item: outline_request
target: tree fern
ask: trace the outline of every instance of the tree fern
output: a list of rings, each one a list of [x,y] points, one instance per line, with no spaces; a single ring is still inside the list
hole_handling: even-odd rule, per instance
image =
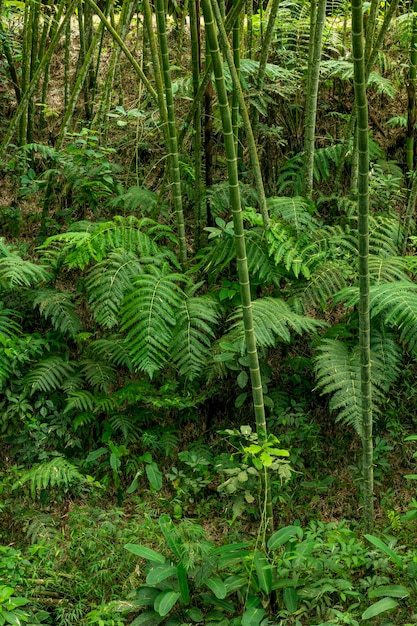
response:
[[[29,389],[30,394],[40,391],[49,392],[56,390],[61,389],[66,379],[71,376],[74,369],[74,365],[58,356],[53,356],[42,360],[35,365],[29,374],[27,374],[24,380]]]
[[[37,286],[48,281],[51,277],[50,273],[42,266],[23,259],[15,250],[14,248],[5,244],[4,240],[0,238],[0,285],[7,289],[12,289],[18,287],[28,287]]]
[[[36,290],[33,299],[33,306],[38,307],[40,312],[45,318],[50,320],[54,328],[62,334],[67,334],[73,337],[81,330],[81,323],[72,299],[74,295],[69,292],[52,289]]]
[[[270,297],[266,297],[252,301],[254,330],[257,342],[261,347],[272,347],[276,345],[277,340],[289,342],[291,339],[291,330],[300,334],[304,332],[315,332],[320,328],[327,326],[325,322],[300,315],[292,311],[290,307],[282,300]],[[242,317],[242,311],[239,310],[230,317],[231,329],[224,339],[233,344],[240,346],[241,351],[243,351],[244,341],[244,333]]]
[[[121,331],[128,331],[126,338],[133,365],[142,371],[146,371],[151,376],[165,365],[169,359],[169,349],[173,335],[173,329],[176,323],[176,311],[180,305],[183,295],[179,284],[185,281],[183,275],[170,272],[169,267],[165,264],[161,269],[153,266],[148,267],[149,273],[138,276],[133,280],[133,288],[123,301],[121,313],[122,323]]]
[[[194,294],[198,286],[187,289],[176,313],[177,324],[174,330],[170,350],[173,361],[177,367],[180,375],[184,375],[191,380],[199,376],[207,363],[210,352],[211,342],[215,335],[214,328],[217,318],[218,303],[209,296],[195,296]]]
[[[52,488],[67,489],[72,485],[77,484],[87,486],[91,486],[93,481],[80,473],[77,467],[61,456],[57,456],[49,461],[36,465],[22,475],[19,480],[15,482],[12,488],[14,490],[20,488],[29,483],[32,498],[36,498],[36,493],[42,490]]]

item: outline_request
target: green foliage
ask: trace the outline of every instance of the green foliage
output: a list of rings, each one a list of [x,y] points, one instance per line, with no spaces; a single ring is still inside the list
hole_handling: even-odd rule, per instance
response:
[[[331,394],[330,409],[339,411],[338,418],[353,426],[357,433],[362,437],[360,373],[359,349],[356,345],[352,350],[341,341],[332,339],[325,339],[318,345],[318,353],[314,360],[318,387],[322,393]],[[378,404],[384,398],[384,394],[398,377],[400,373],[401,353],[392,336],[375,333],[372,338],[371,347],[371,381],[373,385],[373,413],[378,414]]]
[[[33,306],[38,307],[40,312],[45,319],[49,319],[55,329],[64,335],[68,334],[73,339],[81,329],[81,323],[74,304],[72,300],[73,296],[70,292],[60,290],[46,289],[42,290],[36,290],[33,299]]]
[[[28,287],[37,286],[49,280],[51,276],[45,267],[36,264],[22,258],[15,248],[6,244],[3,238],[0,238],[0,285],[5,289],[12,289],[22,287]]]
[[[79,469],[74,465],[61,456],[54,456],[50,461],[44,462],[34,466],[29,470],[23,473],[13,486],[13,490],[20,489],[29,483],[31,497],[35,498],[37,493],[49,489],[67,490],[76,485],[84,487],[92,487],[94,483],[93,479],[80,473]]]

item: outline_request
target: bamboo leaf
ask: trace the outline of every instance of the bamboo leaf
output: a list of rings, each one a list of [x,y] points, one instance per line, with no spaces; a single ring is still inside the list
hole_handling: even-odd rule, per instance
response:
[[[365,534],[365,538],[376,547],[378,548],[391,558],[394,563],[401,569],[405,568],[402,558],[397,554],[388,546],[380,539],[370,534]]]
[[[272,550],[284,544],[291,538],[299,532],[299,527],[295,526],[287,526],[274,533],[270,538],[267,543],[268,549]]]
[[[142,558],[149,560],[149,561],[163,564],[167,560],[161,554],[149,548],[135,544],[125,544],[124,548],[136,555]]]

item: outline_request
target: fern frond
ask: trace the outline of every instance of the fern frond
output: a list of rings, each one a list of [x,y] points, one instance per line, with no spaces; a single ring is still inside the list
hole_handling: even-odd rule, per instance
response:
[[[53,488],[68,489],[71,485],[78,484],[87,485],[91,486],[91,481],[85,476],[80,473],[77,467],[62,457],[56,455],[52,460],[36,465],[22,475],[20,479],[12,486],[13,490],[20,488],[29,482],[32,499],[36,497],[36,493],[44,489]]]
[[[119,252],[110,252],[108,256],[103,260],[95,265],[90,271],[85,283],[86,288],[90,303],[92,307],[95,320],[104,327],[111,328],[118,324],[120,319],[119,311],[121,303],[126,292],[130,288],[132,278],[144,272],[142,264],[138,258],[134,253],[123,250]]]
[[[98,400],[97,397],[90,392],[84,389],[80,389],[82,390],[73,391],[69,394],[67,399],[65,408],[63,412],[66,413],[71,411],[76,410],[84,412],[94,412],[96,405]]]
[[[150,214],[154,211],[158,201],[158,195],[155,193],[149,190],[139,186],[132,186],[126,191],[110,201],[109,206],[121,209],[129,214],[139,209],[143,212]]]
[[[213,328],[217,322],[218,303],[209,296],[193,296],[195,292],[199,285],[187,290],[177,311],[177,323],[174,330],[170,350],[173,360],[177,367],[180,375],[192,380],[200,375],[209,358],[211,341],[215,335]]]
[[[417,285],[409,281],[395,281],[397,282],[381,283],[370,287],[370,294],[369,298],[371,317],[381,315],[385,323],[390,326],[398,329],[400,338],[408,347],[412,351],[417,350]],[[357,288],[348,288],[341,291],[337,296],[336,301],[345,301],[348,307],[357,306],[359,297]]]
[[[315,332],[320,328],[327,326],[325,322],[294,313],[288,305],[282,300],[270,297],[266,297],[252,301],[253,323],[257,344],[262,347],[271,347],[275,346],[277,340],[289,342],[291,338],[291,331],[301,334],[304,332]],[[226,339],[231,343],[239,346],[242,353],[244,349],[244,339],[243,316],[242,310],[238,309],[230,318],[231,326],[231,330]]]
[[[13,318],[18,316],[18,313],[15,311],[10,309],[4,308],[3,303],[0,302],[0,337],[8,339],[12,339],[21,333],[21,325]]]
[[[294,297],[299,299],[302,305],[302,309],[305,311],[312,306],[316,308],[324,309],[327,303],[334,295],[346,286],[346,282],[342,266],[330,261],[320,264],[312,273],[309,279],[300,289],[296,289]]]
[[[123,250],[135,254],[139,257],[151,257],[161,255],[161,249],[156,242],[161,238],[169,238],[176,241],[172,231],[168,226],[161,225],[149,218],[143,218],[115,216],[112,221],[95,223],[84,221],[72,225],[70,230],[65,233],[48,238],[40,249],[47,249],[52,246],[58,249],[65,260],[65,264],[70,268],[84,269],[89,263],[102,261],[109,252]]]
[[[50,320],[54,328],[62,334],[68,334],[73,337],[81,330],[81,323],[74,304],[72,301],[73,293],[51,289],[45,289],[36,292],[33,298],[33,307],[38,307],[40,312],[45,318]]]
[[[270,215],[272,220],[276,217],[280,218],[292,226],[295,230],[297,237],[302,232],[307,230],[312,232],[319,227],[318,221],[313,217],[309,211],[311,204],[305,199],[301,197],[270,197],[267,202]]]
[[[57,356],[52,356],[41,361],[36,364],[30,373],[26,375],[24,382],[28,387],[31,395],[37,391],[50,392],[62,388],[65,380],[70,377],[74,369],[73,364],[67,361],[63,361],[61,357]]]
[[[397,281],[408,281],[408,276],[405,271],[407,268],[407,261],[402,257],[392,257],[369,255],[369,264],[370,282],[373,283],[392,282]]]
[[[109,423],[114,432],[118,432],[122,434],[124,439],[125,443],[132,443],[140,440],[142,432],[142,429],[135,422],[130,415],[124,414],[114,414],[109,417]]]
[[[173,334],[173,328],[176,323],[176,311],[180,305],[183,295],[178,283],[185,282],[184,275],[171,273],[168,266],[164,265],[162,269],[152,266],[148,268],[149,273],[134,278],[132,291],[124,299],[121,312],[122,320],[122,331],[128,331],[126,339],[133,365],[142,371],[146,371],[151,378],[156,371],[163,367],[170,357],[169,350]]]
[[[6,245],[2,238],[0,249],[0,284],[3,284],[6,289],[11,289],[17,287],[30,287],[37,286],[50,280],[51,274],[42,266],[23,259],[12,247]]]
[[[401,251],[403,239],[403,228],[398,218],[376,215],[378,216],[371,216],[369,220],[369,246],[370,254],[377,255],[383,254],[387,256],[393,257],[401,255]]]
[[[85,359],[80,362],[80,371],[82,375],[88,383],[92,387],[101,391],[108,392],[110,387],[113,385],[116,379],[116,370],[114,366],[103,361],[89,359]]]
[[[362,438],[361,373],[359,349],[356,345],[351,351],[343,342],[336,340],[324,339],[318,347],[318,353],[314,360],[317,384],[322,394],[331,394],[329,409],[338,411],[337,421],[341,420],[354,427],[358,435]],[[372,410],[375,415],[379,412],[378,403],[384,399],[384,393],[397,378],[400,371],[401,353],[390,335],[373,332],[371,339],[371,379],[373,391],[372,398]]]
[[[227,267],[235,260],[235,248],[233,232],[223,231],[220,236],[210,239],[209,245],[202,250],[197,257],[201,260],[198,267],[205,273],[208,274],[211,282],[215,281],[223,271]]]
[[[248,269],[253,283],[268,284],[273,284],[278,286],[283,273],[277,267],[268,249],[264,236],[264,231],[260,232],[256,230],[251,230],[246,232],[246,251],[248,263]]]
[[[94,357],[106,361],[118,367],[124,367],[131,371],[133,367],[131,359],[125,341],[125,339],[117,335],[114,335],[108,338],[96,340],[90,343],[88,347],[88,352]]]

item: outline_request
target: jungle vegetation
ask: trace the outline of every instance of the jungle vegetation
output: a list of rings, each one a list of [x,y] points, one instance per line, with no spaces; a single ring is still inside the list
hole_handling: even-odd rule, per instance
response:
[[[161,625],[265,626],[412,625],[417,624],[416,485],[417,264],[415,251],[417,6],[410,1],[314,0],[182,0],[45,0],[0,0],[0,493],[0,625],[156,626]]]

